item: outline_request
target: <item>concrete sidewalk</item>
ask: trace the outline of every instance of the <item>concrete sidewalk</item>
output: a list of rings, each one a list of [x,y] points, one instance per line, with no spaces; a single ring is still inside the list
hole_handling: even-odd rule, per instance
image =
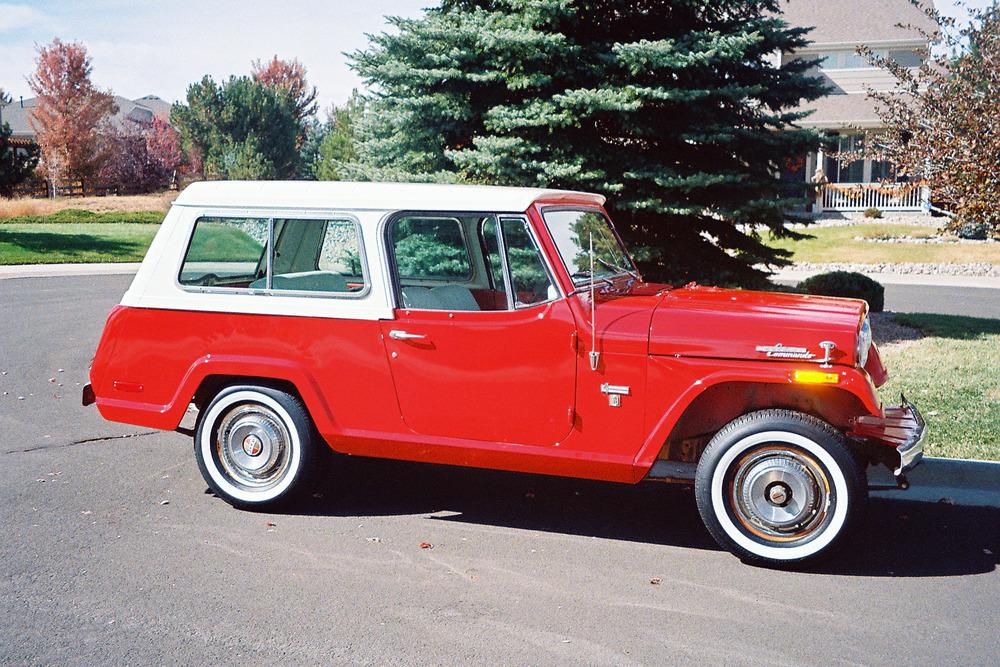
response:
[[[138,271],[140,263],[68,263],[66,264],[45,264],[0,266],[0,279],[13,278],[27,278],[73,276],[98,275],[133,274]]]

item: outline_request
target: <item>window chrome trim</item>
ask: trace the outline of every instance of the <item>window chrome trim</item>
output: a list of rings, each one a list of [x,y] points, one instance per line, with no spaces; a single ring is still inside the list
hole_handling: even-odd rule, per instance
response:
[[[516,304],[513,292],[513,279],[511,270],[509,265],[508,250],[505,236],[503,230],[503,220],[512,218],[504,218],[497,216],[492,216],[496,226],[498,248],[506,293],[507,311],[512,311],[516,310]]]
[[[369,296],[373,288],[368,266],[366,246],[361,221],[352,213],[337,211],[288,211],[273,209],[262,211],[242,208],[218,212],[218,208],[200,210],[192,225],[185,248],[173,273],[174,286],[184,292],[241,296],[308,298],[360,300]],[[331,292],[296,290],[276,290],[271,287],[271,257],[273,253],[273,224],[276,219],[287,220],[314,220],[327,223],[338,220],[353,223],[359,246],[359,258],[364,286],[359,292]],[[268,246],[266,250],[266,289],[237,288],[185,285],[179,281],[198,223],[206,218],[237,220],[254,219],[267,221],[268,227]]]
[[[548,258],[541,245],[536,233],[527,216],[523,215],[497,215],[499,222],[498,226],[502,234],[503,220],[520,221],[524,226],[533,244],[538,255],[542,260],[542,264],[548,278],[550,286],[555,287],[556,297],[530,304],[525,304],[519,307],[515,305],[513,310],[529,308],[554,302],[565,297],[556,277]],[[513,275],[509,273],[511,302],[515,304],[513,292]],[[506,237],[502,236],[504,243],[504,257],[507,253]]]

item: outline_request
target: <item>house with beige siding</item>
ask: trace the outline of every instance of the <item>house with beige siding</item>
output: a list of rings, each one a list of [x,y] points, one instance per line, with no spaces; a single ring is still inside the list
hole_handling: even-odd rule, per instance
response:
[[[782,5],[786,20],[795,27],[811,27],[809,46],[797,52],[779,54],[782,63],[798,58],[821,61],[814,74],[822,78],[830,91],[825,97],[803,104],[802,109],[812,111],[799,125],[824,130],[835,139],[840,153],[857,151],[864,141],[885,128],[876,112],[876,103],[867,96],[866,90],[891,90],[896,82],[888,72],[871,66],[857,51],[858,46],[866,45],[879,54],[905,66],[917,68],[925,61],[930,45],[924,33],[933,34],[936,28],[934,22],[908,0],[785,0]],[[887,212],[928,211],[930,191],[918,178],[898,172],[892,164],[868,159],[843,163],[821,150],[787,163],[784,178],[821,183],[812,212],[818,214],[855,212],[874,207]]]

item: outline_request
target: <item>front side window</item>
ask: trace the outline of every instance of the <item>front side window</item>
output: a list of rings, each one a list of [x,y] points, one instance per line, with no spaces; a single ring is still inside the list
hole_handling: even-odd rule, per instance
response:
[[[515,298],[515,307],[525,307],[545,302],[556,298],[557,293],[538,249],[527,226],[527,221],[519,218],[506,218],[501,220],[513,293]]]
[[[359,229],[354,221],[345,219],[268,219],[200,218],[196,223],[179,278],[181,285],[261,291],[277,294],[297,292],[348,295],[363,292],[366,286]],[[273,244],[273,249],[268,249],[269,239]]]
[[[454,279],[469,280],[472,276],[472,268],[468,249],[463,232],[462,222],[456,217],[403,217],[392,225],[392,240],[397,269],[401,277],[424,279]]]
[[[535,305],[555,299],[558,294],[526,220],[520,216],[498,216],[486,213],[451,216],[421,213],[403,215],[391,222],[386,236],[392,251],[398,303],[405,309],[451,311],[502,311]]]
[[[635,273],[634,265],[613,231],[607,218],[599,212],[578,210],[556,210],[543,211],[543,217],[563,261],[575,285],[579,286],[589,284],[591,280]],[[591,243],[593,248],[593,263],[590,254]],[[593,276],[590,272],[593,265]]]

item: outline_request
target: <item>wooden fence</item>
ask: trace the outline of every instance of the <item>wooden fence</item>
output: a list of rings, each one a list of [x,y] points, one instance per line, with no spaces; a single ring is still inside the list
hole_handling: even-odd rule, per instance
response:
[[[178,190],[178,177],[176,173],[171,177],[155,187],[125,186],[117,184],[106,184],[98,182],[78,180],[57,186],[44,179],[30,179],[14,188],[14,196],[34,198],[65,197],[110,196],[143,194],[167,189],[172,190]]]

